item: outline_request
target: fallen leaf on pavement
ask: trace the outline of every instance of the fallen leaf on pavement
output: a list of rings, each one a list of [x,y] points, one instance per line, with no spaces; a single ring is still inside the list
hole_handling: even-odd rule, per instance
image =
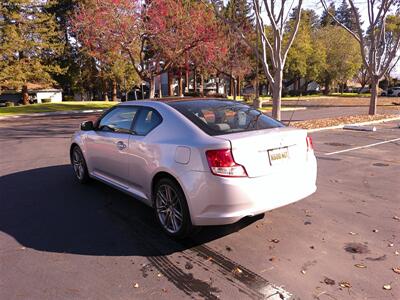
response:
[[[164,288],[161,290],[165,293],[168,291],[166,290],[168,289]]]
[[[139,288],[139,284],[137,283],[135,283],[134,286],[134,288]]]
[[[400,267],[393,267],[392,269],[395,273],[400,274]]]
[[[271,261],[271,262],[276,260],[276,257],[272,257],[268,260],[270,261]]]
[[[395,220],[400,221],[400,217],[398,216],[393,216],[394,221]]]
[[[228,246],[227,246],[224,248],[228,251],[232,251],[232,248]]]
[[[238,274],[244,273],[243,272],[240,268],[236,267],[233,271],[233,273]]]
[[[327,277],[325,277],[324,282],[325,284],[330,285],[334,285],[335,284],[335,280],[331,279]]]
[[[375,233],[380,232],[378,231],[380,230],[376,229],[371,230]]]
[[[301,270],[302,275],[303,274],[306,274],[306,271],[305,270]]]
[[[357,235],[357,233],[353,232],[349,232],[350,235]]]
[[[162,274],[158,273],[157,276],[158,277],[162,277]]]
[[[271,240],[270,241],[270,242],[277,243],[281,242],[277,239],[273,239]]]
[[[384,286],[383,284],[383,289],[386,290],[391,290],[392,288],[390,284],[385,284]]]
[[[394,253],[395,255],[399,255],[400,253],[399,251],[395,251]]]
[[[388,246],[389,247],[393,247],[395,245],[393,243],[389,243]]]
[[[350,283],[345,281],[341,281],[340,283],[339,281],[339,286],[343,288],[350,288],[352,287]]]
[[[363,264],[355,264],[354,266],[358,268],[367,268],[367,266]]]

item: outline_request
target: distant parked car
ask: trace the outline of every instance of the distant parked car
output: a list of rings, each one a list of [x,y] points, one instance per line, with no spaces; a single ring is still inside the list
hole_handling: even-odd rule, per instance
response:
[[[232,101],[218,100],[183,100],[179,101],[143,101],[125,102],[115,106],[94,123],[90,121],[82,123],[81,128],[73,137],[70,149],[71,162],[78,181],[83,183],[90,178],[94,178],[136,197],[154,209],[156,218],[165,232],[172,237],[183,237],[190,233],[191,226],[231,224],[247,216],[252,216],[303,199],[316,191],[317,164],[311,140],[306,130],[289,128],[249,106]]]
[[[388,89],[387,94],[387,96],[396,97],[400,97],[400,86],[396,87],[395,87]]]

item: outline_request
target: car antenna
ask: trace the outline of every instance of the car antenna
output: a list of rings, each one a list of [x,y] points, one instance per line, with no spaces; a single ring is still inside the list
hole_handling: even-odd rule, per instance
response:
[[[293,108],[291,116],[287,125],[288,126],[290,126],[290,124],[294,115],[294,114],[296,110],[294,109]],[[299,95],[297,100],[296,103],[295,107],[297,107],[298,104],[300,99],[300,95]]]

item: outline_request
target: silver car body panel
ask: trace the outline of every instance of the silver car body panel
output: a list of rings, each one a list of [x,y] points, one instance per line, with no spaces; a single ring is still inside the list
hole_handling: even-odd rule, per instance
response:
[[[313,151],[308,151],[306,143],[306,131],[285,127],[214,136],[207,134],[174,108],[163,102],[151,101],[133,101],[119,104],[154,108],[162,117],[162,123],[145,136],[132,134],[98,131],[79,131],[73,135],[72,142],[81,148],[86,160],[90,176],[100,180],[134,196],[148,205],[152,206],[152,186],[154,177],[162,171],[175,178],[180,185],[186,197],[193,225],[206,225],[227,224],[235,222],[246,216],[252,216],[305,198],[316,190],[316,161]],[[239,178],[230,178],[215,176],[211,172],[204,152],[215,149],[231,149],[236,163],[244,165],[249,177]],[[271,165],[268,159],[268,150],[287,146],[289,159],[281,165]]]

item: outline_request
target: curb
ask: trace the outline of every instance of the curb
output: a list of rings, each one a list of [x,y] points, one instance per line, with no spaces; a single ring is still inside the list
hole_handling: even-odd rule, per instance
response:
[[[83,114],[87,114],[101,112],[105,111],[105,109],[93,109],[91,110],[81,110],[65,111],[55,112],[35,113],[21,114],[17,115],[5,116],[0,116],[0,120],[9,119],[14,119],[28,117],[34,117],[39,116],[37,117],[48,116],[68,115]]]
[[[398,117],[388,118],[384,119],[371,121],[355,123],[347,124],[343,124],[334,126],[311,129],[306,130],[309,132],[315,132],[327,130],[336,129],[341,129],[345,126],[349,125],[360,126],[368,125],[377,124],[394,121],[396,121],[400,120],[400,116]]]

